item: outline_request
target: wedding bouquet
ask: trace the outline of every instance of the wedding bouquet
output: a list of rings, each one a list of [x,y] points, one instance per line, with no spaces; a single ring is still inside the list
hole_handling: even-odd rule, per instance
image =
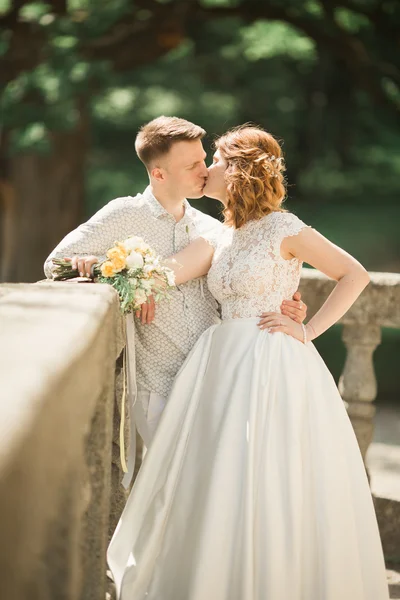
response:
[[[175,275],[172,270],[162,265],[161,260],[150,246],[140,237],[132,236],[121,242],[116,242],[114,246],[108,250],[106,260],[94,266],[92,270],[95,281],[112,285],[118,292],[121,303],[121,309],[124,314],[136,311],[153,295],[156,302],[169,297],[168,290],[175,285]],[[78,277],[78,271],[72,268],[70,261],[55,258],[51,260],[55,266],[53,280],[62,281]]]

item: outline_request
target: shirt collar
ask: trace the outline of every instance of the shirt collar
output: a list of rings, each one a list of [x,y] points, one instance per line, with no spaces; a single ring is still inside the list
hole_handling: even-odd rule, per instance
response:
[[[152,213],[156,218],[165,217],[173,217],[168,212],[159,202],[155,197],[151,190],[150,185],[144,191],[143,195]],[[195,210],[189,203],[185,198],[183,204],[185,209],[185,213],[181,221],[186,220],[188,217],[192,219],[195,215]]]

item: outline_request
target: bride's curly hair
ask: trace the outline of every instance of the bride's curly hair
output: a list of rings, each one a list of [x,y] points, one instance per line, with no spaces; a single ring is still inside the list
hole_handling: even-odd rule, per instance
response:
[[[216,140],[215,145],[228,164],[225,174],[225,179],[227,186],[226,206],[223,212],[226,224],[238,229],[250,220],[259,219],[274,211],[284,212],[282,204],[286,195],[286,183],[284,177],[284,166],[281,148],[276,139],[270,134],[259,127],[247,124],[231,130]]]

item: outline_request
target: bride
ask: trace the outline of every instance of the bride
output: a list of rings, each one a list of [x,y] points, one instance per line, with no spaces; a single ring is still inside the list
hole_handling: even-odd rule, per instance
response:
[[[279,144],[271,135],[257,127],[243,126],[220,137],[204,193],[223,202],[226,228],[218,240],[200,238],[172,258],[178,284],[207,273],[209,288],[221,305],[222,322],[205,330],[178,373],[155,439],[147,454],[108,550],[108,561],[116,583],[118,599],[129,600],[389,600],[383,556],[369,485],[354,433],[333,378],[311,342],[342,317],[370,280],[364,268],[355,259],[281,207],[285,194],[284,165]],[[305,327],[279,313],[282,299],[291,299],[298,286],[303,260],[339,282],[325,303]]]

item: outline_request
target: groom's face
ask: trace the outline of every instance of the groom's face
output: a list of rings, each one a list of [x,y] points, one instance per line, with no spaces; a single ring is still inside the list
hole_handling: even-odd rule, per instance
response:
[[[174,143],[168,153],[159,159],[159,169],[162,173],[164,185],[178,196],[192,199],[202,197],[208,173],[205,163],[206,154],[200,140],[193,141],[181,141]]]

